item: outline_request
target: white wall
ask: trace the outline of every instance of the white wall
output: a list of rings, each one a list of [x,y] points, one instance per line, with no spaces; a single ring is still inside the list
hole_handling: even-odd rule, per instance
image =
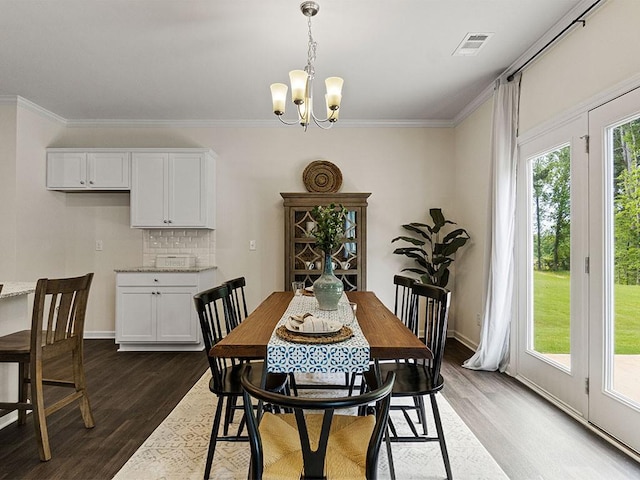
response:
[[[45,188],[46,175],[45,162],[45,146],[55,138],[62,129],[60,125],[45,119],[39,115],[19,106],[17,110],[16,131],[16,190],[15,194],[17,219],[15,232],[16,236],[16,268],[12,279],[23,281],[33,281],[38,278],[63,276],[67,274],[65,263],[65,238],[67,230],[65,200],[64,195],[49,193]]]
[[[16,105],[0,105],[0,216],[2,223],[0,230],[0,275],[0,282],[14,280],[16,265],[15,257],[16,223],[17,214],[16,207]]]
[[[491,98],[455,128],[455,162],[456,166],[455,185],[454,220],[469,232],[471,241],[456,253],[455,270],[455,289],[452,295],[452,311],[455,315],[454,331],[457,337],[469,346],[475,348],[480,338],[480,327],[476,321],[476,315],[482,314],[484,306],[485,284],[487,273],[487,239],[490,216],[489,207],[491,167],[491,151],[490,146],[493,100]]]
[[[520,134],[524,134],[532,128],[552,119],[562,113],[588,101],[602,92],[640,73],[640,57],[637,52],[640,41],[640,29],[637,24],[640,17],[640,0],[609,0],[592,15],[588,17],[584,28],[580,26],[575,27],[569,35],[544,54],[523,73],[521,87],[520,112]]]
[[[67,128],[46,147],[210,147],[217,153],[217,208],[216,253],[219,282],[240,275],[247,277],[249,307],[253,308],[272,291],[284,288],[284,221],[281,192],[305,192],[301,174],[308,163],[317,159],[326,159],[338,165],[343,175],[342,191],[370,192],[368,215],[368,289],[375,291],[386,304],[392,306],[393,289],[392,276],[399,272],[406,260],[393,254],[390,240],[401,233],[400,224],[427,219],[429,207],[446,207],[455,203],[456,193],[451,187],[454,181],[453,129],[421,128],[342,128],[338,126],[330,131],[311,128],[305,133],[299,128]],[[129,228],[128,194],[70,194],[45,192],[50,199],[65,198],[66,249],[66,267],[69,272],[91,268],[96,272],[96,289],[92,291],[92,306],[87,325],[88,332],[114,330],[113,268],[142,264],[142,231]],[[95,239],[104,240],[104,251],[94,251]],[[252,239],[257,241],[257,251],[249,251],[248,245]]]

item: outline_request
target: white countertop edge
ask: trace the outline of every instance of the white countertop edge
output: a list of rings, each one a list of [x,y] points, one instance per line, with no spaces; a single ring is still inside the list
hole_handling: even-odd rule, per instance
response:
[[[132,267],[113,269],[117,273],[135,273],[139,272],[146,273],[187,273],[200,272],[213,269],[217,269],[217,266],[195,267],[149,267],[140,266],[136,267]]]
[[[35,292],[36,282],[0,282],[3,286],[2,290],[0,293],[0,299],[4,298],[17,296],[29,294]]]

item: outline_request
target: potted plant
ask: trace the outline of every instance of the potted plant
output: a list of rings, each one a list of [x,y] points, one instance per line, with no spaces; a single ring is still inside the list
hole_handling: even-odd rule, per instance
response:
[[[414,245],[409,247],[396,248],[393,253],[406,256],[414,260],[420,268],[405,268],[401,271],[409,271],[419,274],[422,283],[445,287],[449,280],[449,267],[454,260],[454,253],[470,239],[468,232],[462,228],[456,228],[443,236],[442,228],[447,224],[456,225],[456,223],[445,218],[440,208],[432,208],[429,212],[434,225],[416,222],[402,225],[402,227],[416,236],[399,236],[393,239],[392,242],[403,241]]]
[[[311,214],[315,222],[315,226],[311,232],[317,247],[322,250],[324,258],[323,272],[313,285],[315,296],[321,310],[336,310],[344,289],[342,281],[333,274],[333,268],[332,255],[342,243],[344,239],[347,213],[345,206],[332,204],[325,206],[317,206],[313,208]]]

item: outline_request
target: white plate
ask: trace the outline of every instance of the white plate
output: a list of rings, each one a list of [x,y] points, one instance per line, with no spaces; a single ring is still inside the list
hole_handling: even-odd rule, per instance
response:
[[[313,286],[307,286],[309,287],[305,287],[305,290],[309,292],[313,292]]]
[[[335,333],[339,331],[342,327],[342,323],[334,320],[325,320],[328,330],[321,332],[305,332],[291,326],[297,324],[289,319],[283,324],[287,330],[293,333],[312,336],[327,335]]]

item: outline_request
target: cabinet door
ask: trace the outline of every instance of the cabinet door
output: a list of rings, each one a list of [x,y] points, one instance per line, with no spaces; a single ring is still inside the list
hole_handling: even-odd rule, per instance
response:
[[[153,289],[148,287],[119,287],[117,293],[118,304],[117,308],[116,343],[125,342],[151,342],[155,341],[156,335],[156,293],[157,289]]]
[[[183,343],[196,343],[199,341],[198,332],[198,320],[193,307],[193,296],[196,292],[193,289],[185,287],[160,288],[156,297],[157,305],[157,333],[156,340],[160,342]]]
[[[130,187],[130,161],[128,152],[96,152],[87,154],[87,175],[89,188],[101,189],[128,190]]]
[[[168,173],[168,153],[134,153],[132,157],[131,180],[131,227],[168,227],[167,205]]]
[[[70,190],[86,188],[86,180],[87,176],[86,167],[86,153],[80,152],[76,153],[68,152],[61,152],[53,153],[47,153],[47,188],[52,189],[65,189]]]
[[[206,227],[207,212],[206,183],[207,177],[205,155],[185,153],[183,154],[170,154],[169,167],[169,198],[168,205],[169,211],[168,218],[171,227]]]

